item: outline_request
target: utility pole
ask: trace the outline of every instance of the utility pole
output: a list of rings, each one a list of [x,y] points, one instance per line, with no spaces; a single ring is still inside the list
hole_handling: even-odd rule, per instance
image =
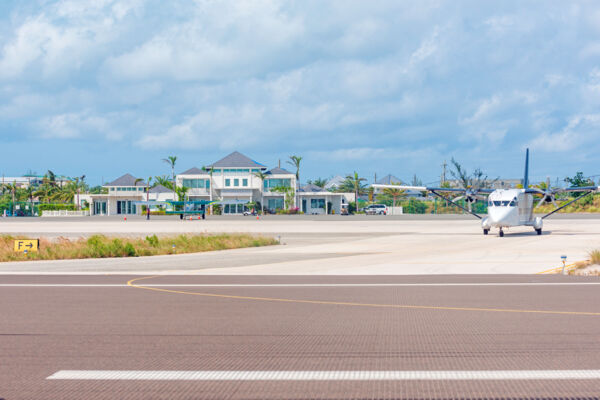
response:
[[[442,165],[442,173],[441,177],[440,186],[442,186],[446,181],[446,173],[447,163],[445,159],[444,162]]]

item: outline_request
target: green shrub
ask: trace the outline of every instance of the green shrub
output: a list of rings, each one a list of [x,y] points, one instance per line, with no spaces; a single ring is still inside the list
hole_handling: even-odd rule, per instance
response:
[[[590,252],[589,257],[590,255],[590,260],[592,264],[600,264],[600,250],[594,250]]]
[[[62,210],[75,211],[77,207],[73,204],[68,203],[66,204],[39,204],[39,207],[38,205],[40,211],[53,211]]]
[[[158,247],[159,245],[159,240],[157,236],[155,235],[151,235],[153,236],[146,236],[145,240],[146,240],[149,245],[153,247]]]

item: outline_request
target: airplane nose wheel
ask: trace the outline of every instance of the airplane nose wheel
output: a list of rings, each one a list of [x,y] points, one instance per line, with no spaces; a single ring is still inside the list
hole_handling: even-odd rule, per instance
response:
[[[489,231],[489,229],[484,229],[483,232],[484,235],[488,235]]]
[[[499,231],[499,236],[502,237],[504,237],[504,233],[501,227]]]
[[[542,233],[542,229],[536,229],[536,231],[537,235],[541,235]]]

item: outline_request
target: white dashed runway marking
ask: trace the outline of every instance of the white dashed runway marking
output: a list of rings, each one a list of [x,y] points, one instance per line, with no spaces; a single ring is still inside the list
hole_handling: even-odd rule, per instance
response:
[[[46,378],[52,380],[136,380],[197,381],[368,381],[377,380],[396,381],[429,380],[442,381],[457,380],[581,380],[600,379],[600,370],[498,370],[476,371],[176,371],[112,370],[61,370]]]

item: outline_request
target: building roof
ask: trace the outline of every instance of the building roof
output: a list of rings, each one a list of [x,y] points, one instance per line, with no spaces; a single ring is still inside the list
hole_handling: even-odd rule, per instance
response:
[[[286,170],[279,167],[275,167],[265,173],[267,174],[271,174],[286,175],[295,175],[295,174],[291,172]]]
[[[150,193],[173,193],[173,191],[172,190],[167,188],[164,186],[159,184],[159,185],[156,186],[151,188],[149,192]]]
[[[374,183],[379,184],[383,184],[388,185],[397,184],[401,184],[403,181],[395,176],[388,174]]]
[[[345,178],[341,176],[338,175],[328,180],[324,187],[325,189],[329,189],[336,188],[342,184],[345,180]]]
[[[313,184],[308,184],[303,186],[298,190],[301,192],[322,192],[327,191],[327,190],[321,187],[317,186]]]
[[[104,185],[105,186],[136,186],[136,183],[135,182],[137,178],[136,178],[130,174],[127,173],[113,181]],[[145,186],[147,184],[143,181],[138,181],[137,186]]]
[[[236,151],[209,166],[216,168],[255,168],[257,167],[262,168],[266,168],[265,165],[259,163],[240,153]]]
[[[209,172],[203,170],[196,167],[193,167],[179,174],[182,175],[193,175],[206,174]]]

